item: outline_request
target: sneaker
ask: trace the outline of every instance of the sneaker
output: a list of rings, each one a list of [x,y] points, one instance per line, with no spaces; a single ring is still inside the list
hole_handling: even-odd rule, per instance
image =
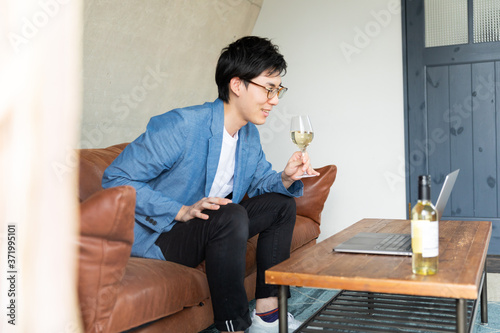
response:
[[[251,316],[252,320],[252,324],[249,329],[249,333],[279,333],[279,320],[274,321],[276,322],[268,323],[263,321],[260,317],[256,315],[256,311],[254,309]],[[302,322],[296,320],[292,314],[288,313],[288,332],[292,332],[296,329],[302,325]]]

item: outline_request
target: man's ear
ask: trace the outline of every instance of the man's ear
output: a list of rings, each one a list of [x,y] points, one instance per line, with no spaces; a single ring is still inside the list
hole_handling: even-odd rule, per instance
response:
[[[232,91],[235,95],[239,97],[240,95],[241,90],[244,83],[243,82],[239,77],[233,77],[230,81],[229,85],[230,91]]]

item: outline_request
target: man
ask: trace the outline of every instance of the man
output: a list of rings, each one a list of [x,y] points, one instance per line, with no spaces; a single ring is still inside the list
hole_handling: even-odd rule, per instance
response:
[[[281,85],[281,75],[286,73],[287,64],[276,46],[266,39],[252,36],[242,38],[223,49],[216,70],[219,98],[212,103],[169,111],[150,120],[146,131],[126,148],[104,173],[103,186],[133,185],[137,190],[135,236],[131,255],[171,261],[194,267],[206,259],[206,272],[212,298],[215,326],[221,331],[242,332],[250,326],[250,332],[277,332],[277,286],[266,285],[264,279],[265,270],[288,258],[296,213],[294,197],[302,195],[303,183],[299,179],[302,173],[317,174],[310,165],[308,155],[294,152],[282,173],[275,172],[263,153],[256,125],[264,124],[272,109],[287,89]],[[251,318],[243,282],[245,275],[246,245],[248,239],[259,233],[257,255],[256,314]],[[246,193],[250,199],[241,201]],[[290,320],[291,324],[297,326],[296,320]]]

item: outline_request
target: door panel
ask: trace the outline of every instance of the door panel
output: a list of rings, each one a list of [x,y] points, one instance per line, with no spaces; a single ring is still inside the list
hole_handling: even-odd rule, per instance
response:
[[[493,75],[495,73],[493,61],[486,63],[478,63],[472,65],[472,106],[474,173],[474,217],[492,217],[497,216],[497,198],[496,175],[496,132],[495,109],[495,99]]]
[[[454,193],[466,193],[473,188],[473,162],[472,133],[472,104],[470,96],[472,89],[470,78],[471,76],[471,65],[454,65],[450,67],[450,97],[449,114],[447,118],[450,124],[450,132],[451,170],[460,169],[460,179],[456,182],[454,190],[450,199],[451,212],[451,216],[461,217],[474,216],[474,203],[467,196],[459,195],[454,195]]]

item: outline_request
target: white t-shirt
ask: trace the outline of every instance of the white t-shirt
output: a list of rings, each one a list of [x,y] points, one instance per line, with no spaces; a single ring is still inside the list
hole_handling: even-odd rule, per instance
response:
[[[235,155],[238,138],[238,131],[233,138],[224,127],[223,140],[217,171],[209,195],[211,197],[219,197],[224,198],[233,191],[233,184],[235,164]]]

